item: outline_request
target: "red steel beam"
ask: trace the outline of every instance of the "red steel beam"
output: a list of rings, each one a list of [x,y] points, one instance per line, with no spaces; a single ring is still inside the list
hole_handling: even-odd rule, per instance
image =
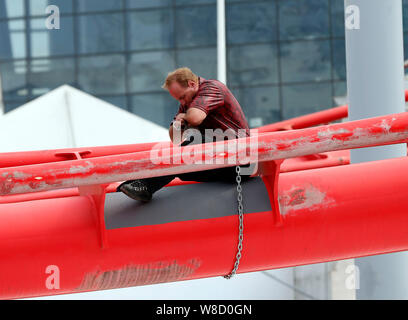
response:
[[[207,219],[201,219],[132,227],[104,230],[107,247],[101,248],[98,237],[97,206],[90,196],[72,197],[1,205],[0,224],[0,298],[20,298],[126,287],[226,275],[230,272],[235,259],[238,224],[236,215]],[[279,196],[281,224],[274,223],[273,212],[246,212],[244,219],[245,223],[243,249],[238,273],[289,267],[408,250],[408,216],[405,211],[408,206],[408,157],[380,161],[281,174],[279,180]],[[58,276],[58,287],[48,287],[50,276]],[[231,211],[235,213],[236,209],[231,203]]]
[[[335,151],[304,156],[300,157],[293,158],[287,159],[283,162],[280,168],[280,172],[289,172],[305,170],[315,169],[334,166],[344,165],[348,165],[350,162],[350,150],[338,150],[340,151]]]
[[[331,151],[405,142],[408,138],[408,114],[402,113],[355,121],[291,131],[269,133],[236,140],[238,144],[238,149],[233,151],[214,152],[214,145],[226,150],[228,141],[167,149],[159,149],[153,154],[149,151],[59,162],[6,168],[0,168],[0,195],[15,194],[91,185],[98,185],[127,180],[182,173],[231,166],[227,160],[239,159],[238,154],[243,151],[248,155],[251,162],[258,162],[302,156]],[[205,163],[207,159],[211,160],[220,159],[223,163]],[[192,150],[197,150],[193,159],[189,156]]]
[[[162,145],[164,147],[171,147],[171,141],[164,141],[162,142],[157,142],[134,144],[120,145],[106,146],[90,147],[68,148],[48,150],[14,152],[0,153],[0,168],[19,166],[26,165],[55,162],[71,160],[75,159],[74,153],[79,153],[83,159],[118,154],[131,153],[149,150],[158,144]]]
[[[290,130],[297,129],[301,129],[331,122],[344,118],[348,116],[348,105],[344,105],[325,110],[294,118],[279,122],[263,126],[258,128],[258,133]]]

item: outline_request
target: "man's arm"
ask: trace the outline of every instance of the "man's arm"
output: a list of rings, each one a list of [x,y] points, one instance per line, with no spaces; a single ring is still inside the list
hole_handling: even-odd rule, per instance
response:
[[[183,118],[188,124],[194,127],[196,127],[200,125],[204,120],[207,116],[207,113],[202,110],[197,108],[192,107],[188,109],[187,112]]]

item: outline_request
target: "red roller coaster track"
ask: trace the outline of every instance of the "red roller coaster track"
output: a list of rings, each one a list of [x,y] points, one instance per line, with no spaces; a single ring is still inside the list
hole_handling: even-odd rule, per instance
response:
[[[218,276],[228,274],[234,262],[238,225],[235,202],[225,201],[235,186],[217,185],[219,191],[206,198],[193,197],[207,188],[204,184],[174,182],[149,204],[141,205],[114,191],[118,182],[122,180],[209,169],[214,166],[187,162],[182,156],[187,147],[171,149],[171,143],[148,144],[8,153],[0,154],[0,298],[17,298],[79,292]],[[245,185],[253,199],[245,199],[245,231],[243,255],[238,272],[249,272],[407,250],[408,204],[408,158],[401,158],[342,166],[348,163],[347,149],[408,142],[408,114],[397,114],[349,122],[305,128],[344,117],[344,106],[340,113],[315,119],[299,120],[267,126],[259,130],[256,141],[249,138],[239,139],[238,143],[249,156],[251,162],[259,162],[258,176]],[[191,203],[174,210],[168,201],[179,198],[181,204],[187,189],[192,201],[205,201],[204,212],[194,212]],[[58,288],[49,288],[49,266],[58,269],[60,280]],[[227,159],[237,154],[233,152],[210,154],[214,158]],[[202,151],[201,156],[209,155],[213,146],[211,142]],[[212,203],[227,203],[222,207],[210,210]],[[215,167],[227,166],[232,164],[222,163]],[[299,129],[278,132],[283,129]],[[215,143],[222,146],[228,142]],[[182,160],[174,165],[176,158]],[[156,161],[159,154],[162,162]]]

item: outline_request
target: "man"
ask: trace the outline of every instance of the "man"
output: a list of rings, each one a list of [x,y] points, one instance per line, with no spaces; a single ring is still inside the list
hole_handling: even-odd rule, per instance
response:
[[[182,137],[183,132],[188,128],[194,128],[200,131],[202,135],[201,143],[205,142],[205,131],[208,129],[227,131],[235,133],[235,137],[241,137],[240,135],[243,131],[245,136],[249,136],[249,129],[248,124],[240,105],[228,88],[222,83],[216,80],[207,80],[196,75],[188,68],[183,67],[175,70],[169,73],[162,87],[167,90],[172,97],[180,102],[179,110],[169,127],[169,134],[171,139],[174,144],[178,144],[182,141],[176,137]],[[126,181],[117,188],[117,191],[121,191],[133,199],[146,202],[151,200],[153,193],[165,186],[176,177],[182,180],[187,181],[209,182],[210,181],[223,181],[234,182],[236,178],[236,166],[160,177],[150,178]],[[181,147],[187,145],[193,142],[192,136],[181,143]]]

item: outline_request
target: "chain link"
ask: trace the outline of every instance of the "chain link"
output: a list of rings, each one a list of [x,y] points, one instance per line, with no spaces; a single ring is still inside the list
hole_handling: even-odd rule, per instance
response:
[[[233,269],[229,275],[224,276],[224,278],[229,279],[230,279],[235,275],[239,265],[241,257],[243,238],[243,214],[242,193],[241,179],[240,170],[241,170],[240,166],[236,166],[236,170],[237,176],[236,175],[237,189],[237,195],[238,193],[237,199],[238,203],[239,225],[239,233],[238,250],[236,256],[236,260]]]

